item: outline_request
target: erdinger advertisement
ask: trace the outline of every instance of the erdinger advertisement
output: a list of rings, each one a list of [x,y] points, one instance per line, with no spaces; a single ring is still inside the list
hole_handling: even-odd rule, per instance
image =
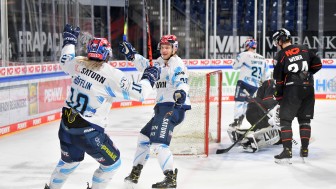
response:
[[[44,65],[36,65],[8,67],[0,67],[0,136],[9,134],[18,131],[46,123],[60,119],[61,114],[60,112],[70,88],[70,77],[63,73],[58,64],[48,64]],[[222,101],[232,101],[236,85],[239,75],[239,70],[233,70],[231,65],[235,61],[232,59],[191,59],[182,61],[189,67],[189,72],[222,70],[223,75],[222,86]],[[318,73],[314,75],[316,100],[336,100],[336,59],[322,59],[323,67]],[[128,77],[136,82],[141,79],[141,73],[137,72],[132,62],[126,61],[110,61],[109,64],[114,67],[122,70]],[[142,102],[136,101],[131,101],[117,100],[113,102],[112,108],[130,107],[134,106],[153,105],[155,102],[155,91],[149,98]],[[273,59],[267,59],[271,69],[273,68]],[[40,75],[42,78],[35,77]],[[29,75],[32,75],[32,80]],[[52,74],[58,74],[57,76]]]

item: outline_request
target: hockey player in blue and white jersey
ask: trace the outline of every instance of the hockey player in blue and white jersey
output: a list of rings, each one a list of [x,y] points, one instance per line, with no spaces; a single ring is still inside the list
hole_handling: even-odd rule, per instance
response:
[[[134,83],[121,71],[110,66],[107,62],[112,55],[112,51],[110,43],[104,38],[94,38],[89,41],[87,45],[87,56],[75,56],[75,48],[80,30],[79,26],[75,28],[67,24],[64,29],[63,36],[63,46],[61,54],[60,63],[62,70],[72,77],[71,87],[64,106],[62,109],[62,116],[58,135],[60,140],[61,158],[51,176],[50,183],[45,185],[45,189],[60,189],[63,185],[70,174],[76,169],[86,153],[92,157],[100,164],[93,174],[92,183],[92,187],[87,189],[104,189],[112,178],[119,167],[121,163],[119,150],[109,137],[104,131],[105,122],[110,110],[113,99],[117,98],[124,99],[143,100],[153,91],[152,87],[159,78],[159,70],[155,67],[151,67],[142,70],[143,74],[140,83]]]
[[[233,64],[233,69],[236,70],[240,69],[239,78],[236,86],[234,100],[235,100],[234,111],[234,122],[230,124],[229,130],[233,130],[240,127],[245,116],[246,111],[247,107],[247,99],[246,94],[242,91],[246,90],[252,96],[258,88],[262,82],[266,80],[269,76],[269,68],[266,61],[264,57],[257,53],[256,52],[257,43],[254,39],[250,38],[244,43],[245,51],[240,53]]]
[[[166,178],[161,182],[152,185],[152,188],[176,188],[177,169],[174,170],[173,161],[173,155],[169,147],[174,128],[183,121],[185,115],[185,111],[191,109],[190,100],[188,94],[189,89],[188,80],[188,72],[187,68],[181,59],[176,53],[178,48],[178,42],[175,35],[164,35],[160,40],[158,45],[161,55],[158,59],[154,61],[153,67],[158,67],[160,70],[160,79],[156,82],[155,86],[157,93],[156,100],[156,104],[154,108],[154,115],[148,123],[142,128],[138,137],[138,142],[136,152],[134,158],[132,171],[125,179],[125,183],[132,188],[134,184],[137,184],[142,169],[149,157],[150,152],[150,148],[152,148],[157,157],[160,166]],[[138,70],[143,70],[149,67],[150,65],[149,61],[137,53],[130,43],[124,41],[120,46],[120,52],[124,54],[127,58],[129,60],[133,61]]]

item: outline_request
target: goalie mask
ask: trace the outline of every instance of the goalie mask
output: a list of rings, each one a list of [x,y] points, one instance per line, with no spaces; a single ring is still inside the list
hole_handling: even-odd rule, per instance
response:
[[[292,38],[290,32],[286,29],[283,28],[279,30],[274,33],[272,37],[274,47],[275,46],[277,46],[280,40],[283,43],[287,41],[291,41]]]
[[[251,48],[254,49],[256,49],[257,45],[257,42],[254,40],[256,39],[250,38],[249,39],[248,38],[244,44],[245,51],[246,50],[247,50]]]
[[[87,57],[92,60],[108,61],[108,57],[112,57],[112,50],[111,45],[106,38],[93,38],[88,42],[87,49]]]

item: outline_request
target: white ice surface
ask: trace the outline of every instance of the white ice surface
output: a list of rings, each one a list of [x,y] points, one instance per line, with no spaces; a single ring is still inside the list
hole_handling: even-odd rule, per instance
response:
[[[278,189],[302,189],[316,188],[329,189],[336,189],[336,101],[318,100],[315,107],[315,118],[312,122],[312,135],[313,141],[310,146],[308,162],[303,164],[299,156],[300,141],[298,134],[298,126],[296,118],[293,123],[294,138],[299,144],[293,146],[293,152],[292,165],[281,165],[274,163],[273,156],[281,152],[282,146],[273,146],[262,150],[256,153],[246,153],[235,147],[228,154],[214,155],[216,148],[228,147],[231,143],[226,132],[227,125],[233,120],[233,102],[223,102],[223,121],[222,144],[211,145],[211,154],[208,158],[196,157],[175,157],[175,166],[179,169],[178,178],[178,189],[221,189],[225,188],[230,189]],[[57,134],[59,122],[55,122],[34,128],[12,135],[0,138],[0,189],[43,189],[60,157],[59,144]],[[107,132],[121,151],[122,165],[107,189],[124,189],[123,179],[130,172],[137,139],[137,134],[140,129],[152,117],[152,106],[134,108],[127,108],[112,110]],[[91,157],[87,156],[74,173],[70,176],[63,188],[68,189],[86,189],[86,182],[91,182],[92,173],[99,166]],[[152,184],[163,179],[163,175],[155,158],[150,158],[143,170],[137,189],[150,189]]]

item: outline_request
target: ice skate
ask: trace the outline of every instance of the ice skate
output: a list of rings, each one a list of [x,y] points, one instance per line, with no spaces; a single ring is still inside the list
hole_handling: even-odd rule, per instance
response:
[[[308,156],[308,151],[309,153],[308,148],[302,148],[301,146],[300,152],[300,156],[302,159],[303,163],[306,163],[306,159]]]
[[[135,184],[139,183],[138,182],[139,176],[140,178],[141,171],[143,167],[143,165],[139,164],[137,166],[133,166],[131,173],[124,179],[124,181],[126,185],[129,189],[133,189],[135,188]]]
[[[292,150],[289,148],[284,148],[284,150],[278,155],[274,156],[275,160],[275,163],[284,163],[291,164],[290,160],[292,157]]]
[[[152,185],[152,188],[161,189],[173,189],[177,187],[177,181],[176,183],[177,175],[178,170],[176,168],[175,170],[175,174],[172,170],[166,171],[165,171],[164,175],[166,176],[164,180],[162,181]]]
[[[44,189],[50,189],[50,188],[46,183]]]
[[[85,189],[91,189],[89,186],[89,182],[87,182],[87,188]]]
[[[239,129],[243,121],[244,117],[244,115],[240,116],[238,119],[234,119],[234,122],[229,125],[230,127]]]

